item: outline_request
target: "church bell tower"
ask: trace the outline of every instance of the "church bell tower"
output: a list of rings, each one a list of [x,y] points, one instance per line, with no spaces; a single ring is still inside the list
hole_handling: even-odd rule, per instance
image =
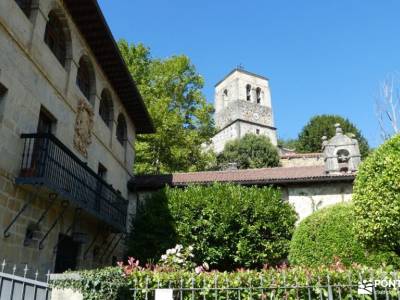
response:
[[[226,143],[234,139],[241,138],[248,133],[263,135],[267,136],[270,140],[272,144],[277,145],[277,139],[276,130],[274,123],[271,100],[271,96],[268,79],[264,77],[244,70],[240,68],[236,68],[231,72],[222,80],[215,85],[215,121],[218,132],[212,139],[215,152],[219,153],[223,150]]]

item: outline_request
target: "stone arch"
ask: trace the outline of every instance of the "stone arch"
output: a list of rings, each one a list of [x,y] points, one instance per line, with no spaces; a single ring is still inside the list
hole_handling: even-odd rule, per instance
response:
[[[95,72],[94,67],[90,59],[87,55],[83,55],[79,61],[77,74],[76,78],[76,82],[79,88],[84,95],[90,103],[94,106],[96,91],[96,83]]]
[[[101,97],[99,109],[99,114],[102,119],[106,125],[110,128],[111,128],[114,118],[113,113],[114,115],[114,107],[112,98],[111,94],[109,90],[105,88],[101,93]]]
[[[72,44],[71,31],[70,31],[67,19],[64,13],[61,8],[54,8],[49,11],[47,18],[47,22],[44,36],[44,40],[63,67],[66,68],[67,66],[67,62],[71,60],[72,56]]]
[[[127,125],[126,120],[123,114],[121,112],[118,116],[117,121],[116,136],[117,140],[121,143],[121,145],[125,146],[127,139]]]
[[[251,86],[252,85],[248,84],[246,86],[246,99],[247,101],[251,101]]]
[[[262,100],[262,94],[261,89],[262,88],[258,87],[256,89],[256,102],[259,104],[261,104]]]

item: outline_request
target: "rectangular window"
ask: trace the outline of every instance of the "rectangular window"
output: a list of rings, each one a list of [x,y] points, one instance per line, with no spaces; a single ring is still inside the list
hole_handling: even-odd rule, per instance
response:
[[[0,83],[0,122],[2,121],[4,113],[5,97],[7,93],[7,89],[4,85]]]
[[[39,119],[37,129],[37,133],[54,133],[55,129],[56,119],[43,107],[42,107],[39,115]]]
[[[107,170],[100,162],[98,165],[98,172],[97,172],[100,177],[104,180],[106,180]]]
[[[32,2],[32,0],[15,0],[18,5],[22,10],[24,13],[28,18],[30,17]]]

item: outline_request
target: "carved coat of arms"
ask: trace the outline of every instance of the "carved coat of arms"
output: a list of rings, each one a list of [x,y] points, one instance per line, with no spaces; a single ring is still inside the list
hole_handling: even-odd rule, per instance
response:
[[[88,153],[87,150],[92,141],[92,133],[94,121],[94,114],[93,109],[88,102],[84,100],[80,100],[78,104],[75,126],[74,142],[74,146],[83,156],[87,157]]]

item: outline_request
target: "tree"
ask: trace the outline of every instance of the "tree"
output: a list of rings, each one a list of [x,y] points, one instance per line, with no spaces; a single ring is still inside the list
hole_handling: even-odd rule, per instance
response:
[[[371,154],[361,165],[355,181],[353,199],[355,206],[355,212],[356,228],[359,233],[359,237],[362,242],[369,247],[373,247],[377,248],[386,247],[400,255],[400,136],[399,134],[386,142]]]
[[[387,140],[392,136],[400,133],[400,92],[399,88],[400,84],[400,78],[399,74],[394,74],[389,76],[381,85],[379,95],[376,101],[377,106],[377,110],[378,120],[381,131],[381,136],[383,140]]]
[[[376,267],[382,265],[383,263],[400,265],[400,259],[394,252],[372,251],[360,243],[357,238],[358,232],[355,228],[354,223],[354,206],[350,203],[340,203],[319,210],[306,218],[299,224],[295,231],[290,245],[289,260],[292,265],[301,265],[309,267],[318,267],[322,265],[332,265],[338,258],[345,266],[350,266],[354,263]]]
[[[212,105],[208,103],[201,91],[204,84],[203,78],[199,75],[188,57],[183,55],[175,56],[165,59],[152,59],[149,49],[141,44],[135,45],[122,40],[119,43],[119,48],[142,95],[155,125],[157,132],[151,135],[137,135],[136,151],[137,149],[135,168],[136,173],[167,173],[181,171],[195,171],[207,168],[210,160],[213,161],[213,153],[203,151],[201,144],[208,142],[215,132],[212,115],[213,111]]]
[[[366,157],[369,152],[369,146],[367,141],[358,128],[346,118],[344,118],[338,115],[319,115],[311,118],[309,122],[305,126],[299,134],[298,139],[296,151],[304,153],[311,152],[320,152],[322,147],[322,137],[325,136],[329,139],[335,135],[335,124],[338,123],[340,124],[345,134],[349,134],[350,133],[354,134],[359,143],[360,150],[362,157]]]
[[[222,166],[229,163],[237,163],[239,169],[270,167],[275,167],[279,165],[279,155],[277,149],[265,135],[246,134],[243,138],[234,140],[227,143],[226,144],[222,153],[218,157],[218,164]]]

